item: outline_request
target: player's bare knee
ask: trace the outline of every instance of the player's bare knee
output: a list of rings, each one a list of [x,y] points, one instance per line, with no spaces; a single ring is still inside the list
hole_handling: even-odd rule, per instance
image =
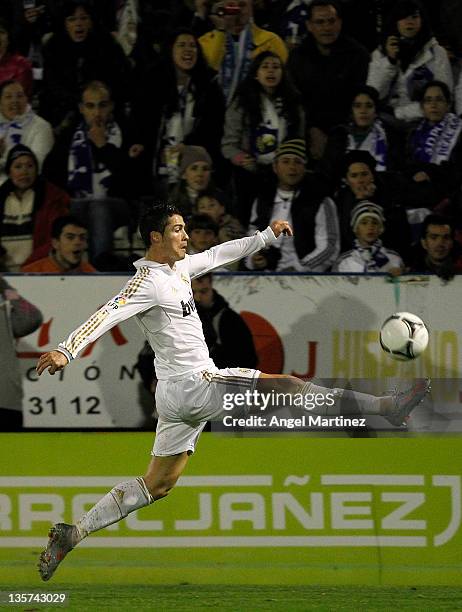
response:
[[[177,481],[177,477],[167,477],[164,479],[155,481],[151,484],[147,485],[150,494],[154,500],[157,500],[166,497],[169,493],[174,487]]]
[[[150,493],[152,497],[154,500],[158,500],[163,498],[167,496],[172,489],[174,485],[170,486],[167,486],[163,484],[158,484],[160,485],[155,486],[150,489]]]

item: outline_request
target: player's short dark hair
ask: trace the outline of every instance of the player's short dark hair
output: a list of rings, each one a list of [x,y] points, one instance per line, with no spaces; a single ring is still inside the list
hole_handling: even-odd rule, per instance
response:
[[[157,202],[145,205],[140,217],[139,224],[139,232],[146,248],[149,248],[151,244],[151,240],[150,236],[152,231],[156,231],[163,234],[168,223],[170,217],[174,215],[181,215],[181,213],[177,207],[173,204],[168,202]]]
[[[336,0],[315,0],[307,7],[307,11],[306,20],[310,20],[312,17],[314,9],[318,7],[323,7],[332,6],[336,11],[338,17],[342,19],[342,13],[340,5]]]
[[[424,239],[427,237],[427,233],[429,225],[437,225],[441,226],[445,225],[450,226],[451,238],[454,238],[455,228],[453,219],[449,217],[443,215],[437,214],[428,214],[425,218],[422,224],[421,229],[421,238]]]
[[[218,236],[219,231],[219,227],[209,215],[205,214],[197,214],[192,216],[189,222],[188,221],[187,231],[191,232],[196,229],[211,230]]]
[[[56,218],[53,222],[51,228],[51,237],[54,239],[59,239],[65,226],[70,225],[74,225],[83,229],[87,230],[87,226],[77,217],[72,215],[65,215]]]

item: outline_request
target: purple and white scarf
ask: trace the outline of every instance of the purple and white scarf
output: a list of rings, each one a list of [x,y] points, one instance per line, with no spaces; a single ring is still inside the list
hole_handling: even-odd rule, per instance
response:
[[[427,120],[421,121],[417,127],[412,137],[412,145],[415,160],[438,165],[445,161],[449,160],[452,151],[460,136],[462,128],[462,120],[456,115],[452,113],[447,113],[442,121],[432,126]]]
[[[386,253],[383,249],[381,240],[377,239],[373,244],[367,247],[362,246],[356,238],[354,244],[355,250],[357,251],[364,263],[364,272],[377,272],[382,270],[390,260]]]
[[[71,145],[68,162],[68,189],[72,197],[79,198],[86,198],[94,195],[95,186],[99,192],[107,192],[111,175],[111,173],[104,164],[97,162],[93,159],[91,145],[88,135],[88,129],[86,124],[83,120],[77,128],[74,134]],[[106,126],[106,131],[107,143],[120,148],[122,143],[122,135],[119,127],[114,121]]]
[[[9,150],[14,146],[21,143],[23,130],[29,125],[35,116],[35,114],[29,107],[24,114],[18,116],[11,120],[6,119],[0,113],[0,138],[4,140],[5,146],[5,150]]]

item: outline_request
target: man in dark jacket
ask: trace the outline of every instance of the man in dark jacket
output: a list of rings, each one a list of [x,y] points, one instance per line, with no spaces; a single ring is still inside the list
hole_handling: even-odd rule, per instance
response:
[[[452,219],[438,214],[430,214],[424,219],[421,230],[421,237],[420,244],[415,245],[413,262],[410,271],[416,273],[425,273],[436,274],[444,280],[451,280],[455,275],[462,274],[462,256],[460,252],[460,246],[454,242],[454,223]]]
[[[342,34],[342,21],[339,7],[334,0],[315,0],[309,5],[306,26],[309,34],[302,45],[292,50],[288,62],[288,69],[302,97],[302,103],[305,109],[307,124],[310,129],[310,152],[316,160],[322,156],[328,131],[333,127],[346,121],[348,117],[354,92],[366,81],[369,61],[369,52],[353,39]]]
[[[212,277],[210,273],[192,281],[192,287],[197,310],[203,326],[205,339],[212,359],[218,368],[235,367],[256,368],[258,360],[255,349],[252,336],[247,326],[239,314],[232,310],[224,298],[213,288]]]
[[[62,131],[45,163],[44,174],[54,183],[65,190],[71,197],[71,213],[79,218],[89,229],[89,250],[90,258],[94,263],[99,255],[112,251],[112,239],[114,230],[121,226],[130,226],[132,222],[131,212],[127,199],[136,196],[137,157],[142,153],[142,146],[138,144],[127,145],[123,127],[114,121],[113,112],[114,106],[108,86],[100,81],[91,81],[84,86],[81,96],[79,121]]]

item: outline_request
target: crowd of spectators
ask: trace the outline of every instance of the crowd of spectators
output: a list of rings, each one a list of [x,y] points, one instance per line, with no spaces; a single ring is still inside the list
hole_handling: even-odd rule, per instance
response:
[[[123,226],[133,236],[142,202],[169,198],[181,208],[191,237],[190,249],[192,253],[262,228],[277,217],[291,221],[295,237],[284,236],[276,247],[247,259],[239,269],[311,272],[433,272],[447,279],[460,271],[462,221],[462,11],[457,2],[422,0],[156,0],[3,0],[0,9],[0,224],[1,270],[8,272],[54,271],[64,273],[130,269],[131,258],[113,257],[114,230]]]

